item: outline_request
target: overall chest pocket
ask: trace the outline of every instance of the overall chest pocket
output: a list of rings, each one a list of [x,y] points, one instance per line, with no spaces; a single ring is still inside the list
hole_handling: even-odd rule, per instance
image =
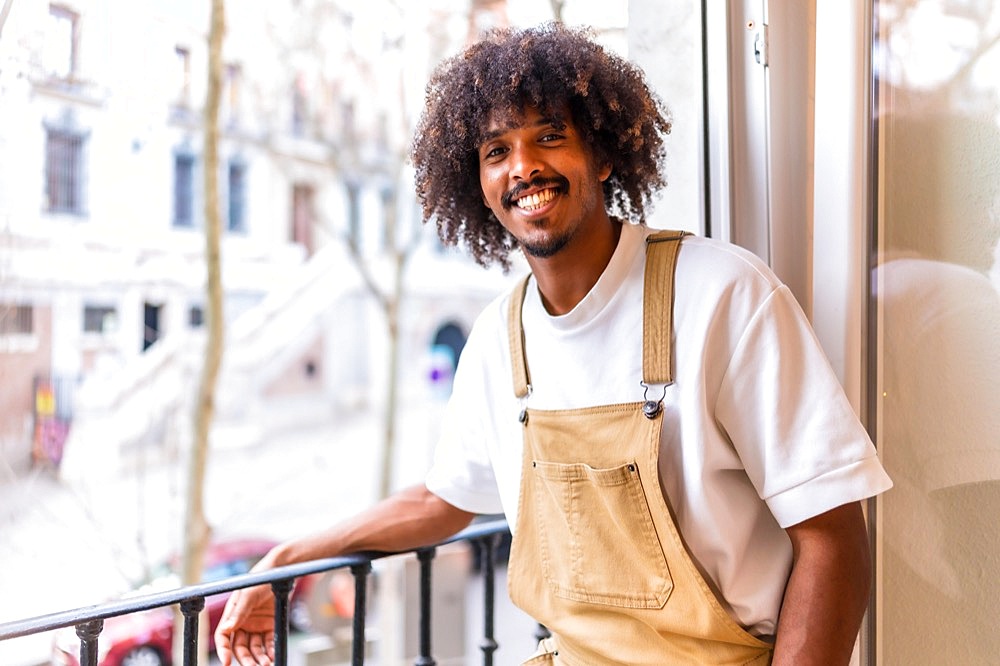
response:
[[[662,608],[674,587],[668,566],[659,542],[643,488],[638,465],[632,462],[605,469],[597,469],[584,464],[568,464],[534,461],[531,469],[543,575],[555,595],[575,601],[629,608]]]

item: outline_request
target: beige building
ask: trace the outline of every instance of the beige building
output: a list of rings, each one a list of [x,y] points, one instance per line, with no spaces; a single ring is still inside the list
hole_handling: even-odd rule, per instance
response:
[[[22,470],[33,462],[56,465],[77,458],[96,458],[113,467],[119,453],[138,446],[166,446],[167,432],[180,436],[197,375],[204,313],[202,107],[205,94],[207,3],[68,0],[49,3],[13,3],[4,23],[0,55],[0,345],[0,448],[6,468]],[[404,158],[424,79],[432,62],[462,43],[469,14],[433,2],[352,10],[353,3],[254,3],[231,8],[226,42],[219,179],[222,196],[223,262],[228,349],[220,393],[220,418],[283,425],[330,418],[344,407],[380,406],[386,375],[382,316],[369,300],[348,246],[379,280],[389,284],[392,252],[402,247],[410,257],[401,341],[402,383],[415,398],[435,391],[425,376],[447,357],[435,342],[459,347],[479,307],[503,284],[503,277],[480,271],[455,253],[443,252],[420,222]]]

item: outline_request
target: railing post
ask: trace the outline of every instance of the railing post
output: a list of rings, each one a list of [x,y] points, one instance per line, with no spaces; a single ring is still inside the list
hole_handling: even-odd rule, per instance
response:
[[[179,605],[184,620],[183,635],[183,652],[182,657],[184,666],[197,666],[198,660],[199,615],[204,607],[204,597],[199,597],[182,601]]]
[[[367,577],[371,567],[370,563],[351,565],[351,571],[355,579],[355,601],[353,621],[352,666],[363,666],[365,658],[366,642],[365,630],[367,601]]]
[[[293,580],[280,580],[272,583],[272,589],[275,599],[274,634],[274,660],[275,666],[287,666],[288,652],[288,634],[289,628],[288,613],[289,595],[293,585]]]
[[[431,655],[431,588],[432,560],[436,553],[436,548],[428,548],[417,551],[417,556],[420,568],[420,583],[419,646],[419,655],[414,666],[435,666],[436,662]]]
[[[80,647],[80,662],[81,666],[97,666],[98,662],[98,638],[103,628],[103,620],[99,619],[90,621],[75,626],[76,633],[81,642]]]
[[[480,551],[480,560],[482,564],[484,583],[484,637],[480,644],[480,648],[483,653],[483,666],[492,666],[494,652],[498,649],[498,644],[495,639],[494,627],[495,605],[495,554],[499,539],[499,535],[490,535],[475,541],[475,545]]]

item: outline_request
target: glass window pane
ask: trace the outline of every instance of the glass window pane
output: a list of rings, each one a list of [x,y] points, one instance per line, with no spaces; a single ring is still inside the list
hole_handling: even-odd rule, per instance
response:
[[[194,220],[194,157],[189,154],[176,154],[174,160],[174,217],[173,222],[174,226],[188,227],[193,226]]]
[[[46,180],[47,210],[54,212],[84,214],[83,194],[84,168],[84,136],[79,134],[67,131],[48,129],[46,139]]]
[[[239,232],[246,231],[245,220],[246,188],[246,167],[241,161],[235,161],[229,163],[228,172],[228,230]]]
[[[880,664],[993,664],[1000,653],[1000,519],[1000,308],[997,240],[1000,235],[1000,45],[1000,3],[938,0],[899,1],[875,2],[876,33],[873,63],[877,85],[878,186],[877,249],[874,290],[877,319],[877,437],[884,463],[896,486],[881,500]]]

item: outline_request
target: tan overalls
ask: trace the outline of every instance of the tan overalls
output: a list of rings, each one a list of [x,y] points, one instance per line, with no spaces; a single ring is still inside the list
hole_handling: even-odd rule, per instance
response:
[[[527,664],[562,664],[574,666],[600,664],[686,664],[769,665],[772,646],[748,634],[724,610],[687,553],[658,480],[658,459],[663,411],[661,402],[649,401],[570,410],[523,410],[524,446],[517,525],[509,565],[509,592],[514,603],[553,632]],[[648,238],[644,294],[643,384],[670,384],[673,378],[671,353],[673,274],[682,233],[660,232]],[[526,278],[511,298],[509,329],[516,395],[524,400],[530,392],[521,317]]]

